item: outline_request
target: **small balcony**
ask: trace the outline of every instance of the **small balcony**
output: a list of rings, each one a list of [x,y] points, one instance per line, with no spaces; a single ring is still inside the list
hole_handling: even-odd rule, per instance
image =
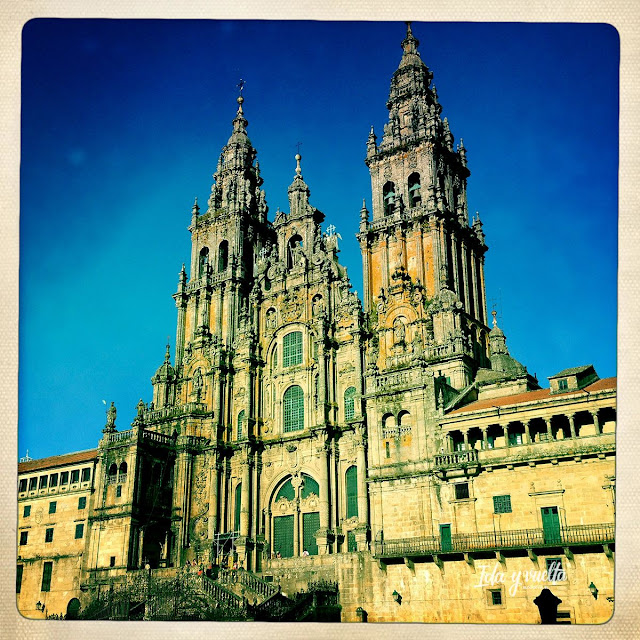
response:
[[[374,542],[374,556],[380,559],[432,556],[477,552],[493,552],[514,549],[541,549],[549,547],[569,547],[602,545],[607,547],[615,542],[615,523],[604,523],[563,527],[554,531],[547,531],[543,529],[527,529],[481,532],[469,534],[452,534],[449,539],[442,539],[435,536],[415,538],[392,539]]]

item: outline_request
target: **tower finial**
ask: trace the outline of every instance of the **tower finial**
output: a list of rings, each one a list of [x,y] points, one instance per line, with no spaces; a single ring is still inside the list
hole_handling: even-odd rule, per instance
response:
[[[493,317],[493,327],[497,327],[497,322],[496,315],[497,317],[497,312],[494,308],[491,313]]]
[[[296,162],[296,176],[302,177],[301,172],[301,156],[298,152],[295,156]]]
[[[170,338],[168,335],[167,340],[166,350],[165,357],[165,363],[170,363]]]
[[[407,31],[405,39],[403,40],[401,44],[404,54],[417,54],[417,49],[419,42],[413,35],[411,27],[411,22],[407,20]]]

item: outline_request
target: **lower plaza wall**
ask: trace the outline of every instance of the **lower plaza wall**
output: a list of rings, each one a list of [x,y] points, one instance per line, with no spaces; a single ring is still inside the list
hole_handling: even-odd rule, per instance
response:
[[[561,552],[538,555],[534,561],[526,555],[503,557],[501,562],[490,554],[475,558],[472,566],[463,559],[444,560],[441,570],[431,557],[416,559],[410,567],[400,559],[394,564],[380,564],[368,551],[271,561],[264,573],[280,584],[284,593],[290,595],[317,580],[338,581],[343,622],[361,622],[358,608],[365,610],[367,622],[418,622],[501,623],[540,624],[540,614],[534,600],[545,587],[562,601],[558,606],[559,619],[576,624],[603,624],[613,615],[613,594],[614,562],[601,549],[586,553],[576,553],[569,559]],[[560,558],[566,579],[550,582],[547,575],[540,575],[546,568],[546,558]],[[491,590],[501,592],[501,604],[493,604]],[[597,598],[589,590],[591,583],[598,589]],[[394,592],[402,598],[397,603]]]

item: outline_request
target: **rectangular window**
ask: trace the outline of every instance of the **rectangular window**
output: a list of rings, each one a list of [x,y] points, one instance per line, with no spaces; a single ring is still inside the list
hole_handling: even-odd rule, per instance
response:
[[[78,498],[78,509],[81,510],[86,508],[86,500],[87,500],[85,496]]]
[[[41,591],[45,592],[49,592],[51,584],[52,570],[53,562],[44,562],[43,569],[43,574],[42,578]]]
[[[390,458],[390,444],[387,440],[385,443],[385,452],[386,458]]]
[[[84,530],[84,523],[79,523],[81,524],[76,524],[75,531],[75,539],[79,539],[83,538]]]
[[[40,478],[39,485],[39,489],[45,489],[47,488],[48,480],[48,476],[41,476]]]
[[[553,583],[565,581],[567,579],[562,564],[562,559],[559,557],[554,557],[552,558],[546,558],[546,567],[548,576],[548,580]]]
[[[568,381],[565,379],[560,379],[558,383],[558,386],[559,390],[567,390],[568,388]]]
[[[500,495],[498,496],[493,496],[494,508],[494,513],[498,514],[501,513],[511,513],[512,511],[510,495]]]
[[[25,492],[27,489],[27,479],[21,479],[19,483],[19,492]]]
[[[23,574],[24,565],[20,564],[17,565],[16,584],[16,592],[18,595],[21,591],[21,587]]]
[[[45,532],[45,543],[49,543],[53,541],[53,537],[54,529],[52,528],[47,528]]]
[[[28,542],[28,531],[21,531],[20,534],[20,540],[19,544],[22,546],[26,545]]]
[[[31,505],[25,505],[23,511],[23,517],[29,517],[31,512]]]
[[[510,446],[511,445],[521,445],[522,443],[522,433],[510,433],[508,437]]]
[[[90,480],[91,474],[91,467],[87,467],[82,469],[82,473],[81,480],[82,482],[86,482]]]
[[[455,485],[455,497],[457,500],[469,498],[469,487],[468,483],[459,483]]]
[[[490,600],[490,604],[494,606],[501,605],[503,604],[502,597],[502,591],[499,589],[493,589],[489,590]]]
[[[57,509],[57,502],[55,501],[53,501],[49,503],[49,514],[55,514]]]
[[[71,483],[77,483],[79,482],[79,478],[80,472],[79,470],[75,470],[71,471]]]
[[[29,479],[29,491],[36,490],[37,488],[37,477],[33,477]]]
[[[110,559],[110,567],[114,567],[116,563],[116,558],[115,556],[111,556]]]
[[[49,486],[52,487],[56,487],[58,484],[58,474],[56,473],[51,475],[50,474],[49,482]]]
[[[300,364],[302,363],[302,332],[292,332],[284,336],[283,343],[283,366],[287,367]]]
[[[121,497],[122,491],[122,486],[120,485],[119,484],[116,488],[116,497]]]
[[[69,474],[69,472],[65,471],[60,474],[60,485],[64,485],[68,484]]]

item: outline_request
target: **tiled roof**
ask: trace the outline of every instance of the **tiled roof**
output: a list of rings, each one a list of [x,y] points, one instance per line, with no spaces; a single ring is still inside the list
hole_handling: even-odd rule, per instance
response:
[[[565,369],[554,375],[547,378],[550,379],[578,374],[588,370],[594,366],[590,364],[566,369]]]
[[[97,449],[93,449],[76,452],[43,458],[19,463],[17,471],[21,474],[49,468],[69,465],[94,460],[97,456]]]
[[[550,389],[546,388],[507,396],[490,398],[473,402],[467,405],[454,410],[447,414],[447,416],[460,414],[484,409],[493,407],[515,405],[528,402],[541,401],[550,397],[554,398],[573,393],[577,393],[577,390],[571,390],[561,393],[550,394]],[[585,387],[582,391],[594,392],[611,389],[612,390],[616,389],[617,381],[616,376],[599,380]]]

